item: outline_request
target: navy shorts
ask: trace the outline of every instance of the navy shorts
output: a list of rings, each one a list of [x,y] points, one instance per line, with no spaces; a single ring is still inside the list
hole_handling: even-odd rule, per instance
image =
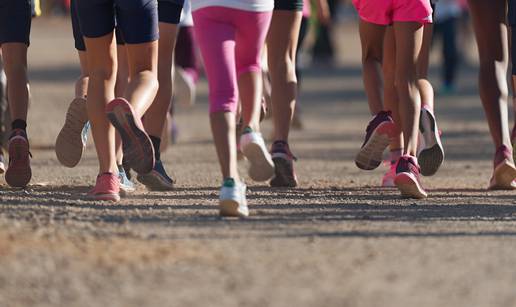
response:
[[[76,8],[75,3],[76,0],[71,0],[71,14],[72,28],[75,44],[75,48],[80,51],[85,51],[86,49],[82,32],[80,28],[79,19]],[[116,40],[118,45],[124,45],[125,43],[121,32],[118,27],[115,28]]]
[[[7,43],[24,43],[29,45],[30,41],[29,39],[30,35],[32,9],[30,0],[0,0],[0,44]]]
[[[508,3],[508,14],[507,21],[509,26],[514,27],[516,26],[516,3],[513,2],[516,0],[509,0]]]
[[[154,41],[159,38],[158,27],[158,21],[157,0],[76,0],[76,6],[79,19],[80,29],[84,37],[91,38],[95,38],[107,35],[114,30],[116,25],[120,30],[124,40],[128,44],[140,44]]]
[[[507,21],[508,25],[512,28],[511,35],[512,44],[511,45],[512,70],[512,75],[516,77],[516,22],[516,3],[513,2],[516,0],[509,0],[508,3],[508,12]]]
[[[182,10],[184,4],[184,0],[158,0],[158,8],[159,22],[167,23],[172,24],[179,24]]]
[[[302,11],[303,9],[303,0],[274,0],[274,10],[298,11]]]

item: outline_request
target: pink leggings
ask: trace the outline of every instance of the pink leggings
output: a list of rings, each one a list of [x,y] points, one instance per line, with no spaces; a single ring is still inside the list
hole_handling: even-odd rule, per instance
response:
[[[271,20],[272,12],[253,12],[223,7],[206,7],[193,12],[195,35],[201,51],[209,84],[210,113],[217,112],[236,112],[238,100],[238,90],[237,79],[241,74],[249,72],[261,72],[260,62],[261,52]]]

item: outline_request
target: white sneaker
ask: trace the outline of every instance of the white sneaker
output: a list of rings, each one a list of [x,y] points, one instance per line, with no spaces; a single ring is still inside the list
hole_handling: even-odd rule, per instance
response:
[[[261,133],[253,132],[249,132],[241,135],[240,142],[240,147],[244,155],[250,163],[249,172],[249,176],[255,181],[262,182],[271,179],[274,175],[274,164],[270,154],[266,147],[264,140]]]
[[[238,182],[233,181],[233,185],[228,185],[226,180],[220,190],[219,203],[219,211],[221,216],[238,217],[245,217],[249,216],[249,212],[247,204],[246,195],[246,186],[244,183]]]

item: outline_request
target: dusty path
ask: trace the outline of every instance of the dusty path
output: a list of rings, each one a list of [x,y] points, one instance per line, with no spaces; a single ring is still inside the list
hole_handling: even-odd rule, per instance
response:
[[[140,185],[136,194],[116,204],[83,201],[83,195],[94,181],[96,160],[92,145],[80,166],[72,170],[59,166],[52,149],[54,139],[64,119],[64,112],[73,92],[72,86],[78,71],[67,22],[39,20],[34,23],[31,51],[31,77],[34,100],[30,116],[30,135],[33,147],[34,184],[26,191],[11,190],[3,182],[0,191],[0,306],[392,306],[516,306],[516,193],[485,191],[491,171],[492,148],[476,91],[476,70],[463,72],[459,96],[438,100],[437,114],[440,118],[447,155],[445,164],[436,176],[423,179],[432,196],[424,201],[402,200],[396,191],[377,188],[385,168],[370,172],[359,171],[351,161],[361,141],[368,116],[354,47],[342,58],[346,65],[333,71],[312,69],[306,73],[302,103],[306,129],[293,135],[293,148],[299,157],[298,172],[302,183],[300,188],[272,190],[263,185],[250,184],[249,200],[252,216],[244,221],[218,218],[216,207],[219,172],[208,126],[206,107],[206,83],[201,84],[200,103],[190,110],[179,109],[178,124],[181,130],[179,143],[166,153],[164,160],[179,181],[177,191],[167,193],[148,193]],[[344,37],[350,46],[356,42],[356,34],[345,28]]]

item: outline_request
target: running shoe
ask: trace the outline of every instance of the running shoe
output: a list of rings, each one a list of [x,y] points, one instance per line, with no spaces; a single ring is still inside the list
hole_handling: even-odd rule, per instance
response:
[[[118,177],[112,173],[106,172],[97,176],[96,183],[95,187],[88,193],[87,197],[91,200],[113,201],[115,202],[120,200],[120,181]]]
[[[0,174],[1,174],[5,173],[6,169],[5,164],[5,158],[4,153],[2,148],[0,146]]]
[[[221,216],[234,217],[247,217],[249,214],[246,197],[246,185],[240,182],[235,182],[234,178],[226,178],[220,190],[219,201],[219,212]]]
[[[495,154],[494,165],[494,171],[490,181],[488,189],[493,190],[512,190],[516,189],[516,185],[515,181],[516,177],[516,168],[514,164],[510,158],[512,155],[511,150],[507,146],[503,145],[497,149]]]
[[[158,160],[155,164],[154,169],[150,172],[146,174],[140,174],[136,177],[138,181],[146,186],[148,190],[153,191],[168,191],[174,189],[174,180],[169,177],[164,168],[162,161]]]
[[[144,129],[140,118],[136,116],[132,107],[124,98],[116,98],[106,106],[107,117],[121,136],[123,153],[129,167],[140,174],[144,174],[149,173],[153,169],[155,161],[154,149],[151,141]]]
[[[361,169],[368,170],[372,170],[376,168],[381,164],[383,153],[389,144],[390,139],[394,133],[396,128],[391,116],[391,111],[382,111],[375,116],[369,123],[367,127],[365,140],[355,159],[356,166]]]
[[[421,110],[419,130],[424,146],[418,154],[418,159],[421,169],[421,174],[425,176],[431,176],[435,174],[441,165],[444,159],[444,152],[440,137],[439,132],[434,114],[429,110],[423,107]]]
[[[382,179],[382,183],[381,186],[384,187],[389,188],[396,187],[396,185],[394,181],[396,176],[396,163],[387,162],[385,163],[389,163],[389,169],[385,174]]]
[[[9,164],[5,176],[6,182],[11,186],[25,188],[30,181],[32,174],[30,164],[30,157],[29,144],[25,130],[19,129],[14,129],[11,134],[8,145],[9,151]]]
[[[242,150],[243,154],[250,163],[249,172],[249,176],[255,181],[261,182],[269,180],[274,174],[274,164],[270,154],[267,149],[263,138],[261,134],[253,131],[248,127],[247,127],[240,138],[240,147]]]
[[[395,184],[400,191],[403,197],[410,198],[422,199],[427,197],[427,194],[423,188],[420,182],[420,169],[415,158],[409,155],[403,155],[398,161],[396,167],[396,176],[394,180]]]
[[[183,68],[175,66],[174,90],[174,94],[175,102],[181,105],[186,106],[192,106],[195,102],[196,91],[195,86],[195,82],[192,76],[186,72]]]
[[[119,186],[120,188],[120,193],[122,196],[126,196],[126,195],[135,191],[135,187],[133,182],[129,179],[123,167],[124,166],[119,166],[118,169],[119,171],[118,176],[120,184]]]
[[[86,99],[82,98],[75,98],[70,104],[67,111],[65,122],[57,137],[55,145],[55,150],[57,158],[63,166],[74,168],[80,161],[86,146],[87,136],[90,129],[87,111]]]
[[[295,174],[293,163],[298,160],[292,153],[289,148],[288,143],[283,141],[275,141],[272,146],[271,154],[275,169],[275,175],[269,184],[273,187],[296,187],[298,184],[296,173]]]

